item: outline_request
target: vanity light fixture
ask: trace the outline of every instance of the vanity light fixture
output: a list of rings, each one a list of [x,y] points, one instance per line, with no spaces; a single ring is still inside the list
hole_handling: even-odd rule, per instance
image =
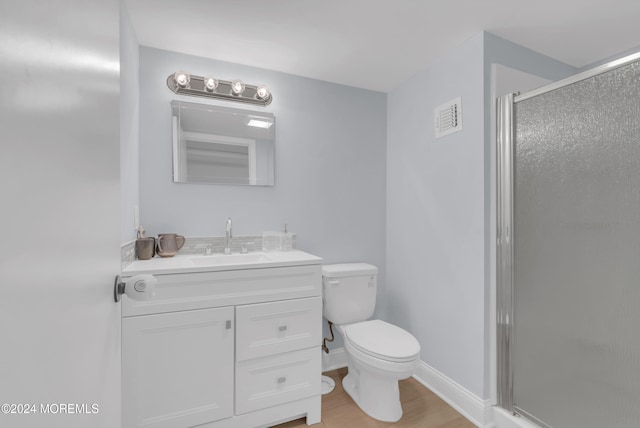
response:
[[[261,100],[268,99],[271,95],[269,90],[266,86],[262,85],[258,85],[256,91],[256,97]]]
[[[245,83],[240,80],[233,80],[231,84],[231,90],[232,94],[238,96],[242,94],[245,90],[246,86]]]
[[[272,102],[272,94],[266,86],[262,85],[249,85],[240,80],[227,81],[225,80],[220,80],[210,76],[205,77],[192,75],[184,71],[179,71],[167,77],[167,85],[171,91],[177,94],[214,98],[265,106]]]
[[[181,88],[189,88],[190,79],[190,75],[186,72],[182,71],[177,71],[173,76],[174,81],[177,86]]]
[[[211,92],[215,91],[219,84],[218,80],[212,77],[205,77],[204,80],[204,88],[207,92]]]

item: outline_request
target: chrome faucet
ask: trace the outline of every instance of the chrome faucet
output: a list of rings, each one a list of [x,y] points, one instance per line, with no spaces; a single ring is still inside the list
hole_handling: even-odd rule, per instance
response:
[[[231,247],[230,249],[232,234],[232,219],[229,217],[226,223],[225,245],[224,250],[224,254],[227,255],[231,254]]]

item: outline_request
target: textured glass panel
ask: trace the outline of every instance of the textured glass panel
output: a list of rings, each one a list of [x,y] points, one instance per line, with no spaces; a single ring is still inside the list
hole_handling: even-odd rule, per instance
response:
[[[517,103],[515,107],[515,160],[514,265],[514,403],[517,409],[555,428],[640,427],[640,64],[634,63],[617,69]]]

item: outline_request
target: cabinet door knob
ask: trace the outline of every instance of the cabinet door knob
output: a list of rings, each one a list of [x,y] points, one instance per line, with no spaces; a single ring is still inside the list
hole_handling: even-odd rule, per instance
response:
[[[231,320],[226,320],[225,327],[227,330],[231,329]]]
[[[285,383],[286,381],[286,377],[280,377],[277,379],[277,383],[280,384]]]
[[[287,326],[285,325],[283,326],[279,326],[279,329],[278,327],[279,332],[283,332],[287,331]]]

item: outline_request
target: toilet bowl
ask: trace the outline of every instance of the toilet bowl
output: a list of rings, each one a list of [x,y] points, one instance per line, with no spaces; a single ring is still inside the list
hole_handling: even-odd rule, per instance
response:
[[[374,312],[377,292],[377,267],[364,263],[323,265],[323,316],[335,325],[344,340],[348,366],[348,373],[342,381],[343,387],[358,406],[371,417],[387,422],[396,422],[402,417],[402,409],[399,396],[398,381],[410,377],[418,366],[420,355],[420,346],[416,338],[403,329],[381,320],[368,320]]]
[[[345,390],[359,407],[368,415],[381,421],[394,422],[398,421],[402,415],[402,409],[399,397],[398,381],[410,377],[418,366],[420,349],[419,343],[412,335],[400,328],[380,320],[372,320],[346,325],[338,325],[337,328],[344,340],[348,366],[348,375],[341,381]]]

